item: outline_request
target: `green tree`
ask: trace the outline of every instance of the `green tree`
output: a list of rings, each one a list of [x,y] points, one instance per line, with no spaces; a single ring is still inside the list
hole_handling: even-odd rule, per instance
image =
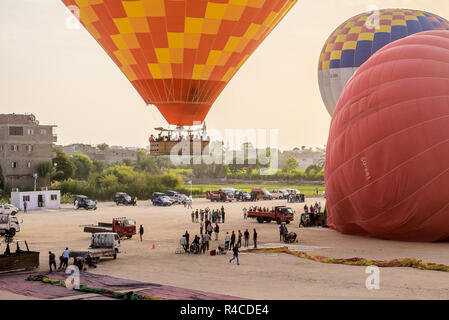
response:
[[[76,169],[74,164],[73,163],[67,155],[59,149],[58,148],[54,148],[55,153],[56,151],[56,156],[52,161],[54,167],[55,167],[56,171],[52,178],[53,181],[63,181],[73,177]]]
[[[285,164],[283,168],[283,171],[286,172],[291,172],[295,170],[299,165],[299,161],[294,157],[292,156],[287,159]]]
[[[107,167],[106,162],[94,159],[92,160],[93,166],[93,172],[99,174],[103,172],[103,170]]]
[[[313,164],[311,165],[310,165],[306,168],[305,173],[306,175],[310,175],[312,172],[313,169],[315,172],[315,174],[321,171],[321,167],[317,164]]]
[[[43,185],[47,185],[49,182],[51,176],[55,171],[53,164],[51,161],[44,161],[39,163],[36,169],[37,171],[38,176],[41,180]]]
[[[147,151],[142,149],[138,149],[137,152],[137,156],[136,169],[140,171],[144,171],[148,173],[156,175],[161,173],[158,164],[153,156],[149,155]]]
[[[79,153],[76,153],[71,156],[71,160],[74,164],[76,169],[75,172],[75,178],[78,179],[83,180],[87,180],[89,177],[94,168],[93,162],[87,155]]]
[[[108,149],[109,149],[109,145],[105,143],[101,143],[103,144],[98,144],[97,147],[99,150],[104,151]]]

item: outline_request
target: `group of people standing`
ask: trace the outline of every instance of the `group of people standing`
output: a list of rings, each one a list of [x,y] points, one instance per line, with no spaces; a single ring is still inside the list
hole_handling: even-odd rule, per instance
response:
[[[321,203],[322,202],[315,202],[314,206],[313,204],[310,205],[310,210],[309,208],[306,203],[304,206],[304,211],[305,213],[309,213],[309,209],[310,211],[310,213],[321,213],[321,208],[322,210]]]
[[[68,267],[68,263],[70,251],[67,247],[63,252],[61,256],[59,257],[60,263],[58,270],[63,269],[61,268],[66,268]],[[57,271],[56,262],[56,257],[54,253],[50,251],[49,252],[49,260],[50,274],[53,270],[53,266],[55,271],[56,269]]]
[[[223,206],[222,205],[221,209],[214,209],[210,210],[209,208],[204,209],[206,210],[201,209],[199,210],[197,209],[191,212],[191,215],[192,223],[199,223],[203,224],[204,220],[206,225],[208,223],[206,222],[217,223],[225,223],[225,211]]]
[[[247,228],[243,234],[239,229],[237,235],[234,230],[232,232],[230,236],[228,232],[226,232],[225,239],[225,246],[224,250],[233,250],[236,245],[239,249],[242,245],[242,237],[244,240],[244,247],[248,247],[249,245],[250,232],[249,232]],[[257,248],[257,233],[255,227],[253,230],[253,240],[254,248]]]
[[[304,211],[309,217],[311,224],[314,225],[317,219],[317,215],[320,214],[321,214],[321,208],[322,210],[321,203],[322,202],[315,202],[314,206],[312,203],[309,208],[306,203],[304,206]]]

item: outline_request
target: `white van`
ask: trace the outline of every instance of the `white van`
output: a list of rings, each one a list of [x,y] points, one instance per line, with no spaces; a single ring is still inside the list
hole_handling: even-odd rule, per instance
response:
[[[9,214],[0,214],[0,235],[5,235],[13,236],[18,232],[20,231],[20,226],[17,217],[13,216]]]
[[[9,214],[14,215],[18,213],[19,209],[13,205],[9,204],[0,204],[0,214]]]

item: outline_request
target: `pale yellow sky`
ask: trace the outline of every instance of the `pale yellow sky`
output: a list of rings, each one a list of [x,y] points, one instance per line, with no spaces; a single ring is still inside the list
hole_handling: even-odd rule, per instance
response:
[[[57,124],[58,143],[65,144],[78,142],[96,144],[104,142],[115,145],[134,146],[147,146],[148,137],[154,127],[166,126],[166,122],[157,110],[146,105],[125,77],[85,29],[72,30],[65,27],[68,15],[64,6],[60,0],[0,0],[0,113],[34,113],[43,124]],[[330,119],[321,99],[317,77],[317,63],[322,46],[332,31],[345,20],[370,8],[374,5],[380,8],[405,8],[425,10],[449,19],[449,0],[300,0],[292,10],[239,71],[219,97],[206,119],[207,126],[223,131],[227,129],[279,129],[279,146],[284,149],[305,145],[322,147],[327,141]]]

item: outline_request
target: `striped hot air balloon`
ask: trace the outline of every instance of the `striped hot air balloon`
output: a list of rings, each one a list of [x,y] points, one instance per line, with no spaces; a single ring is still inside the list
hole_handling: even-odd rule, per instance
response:
[[[332,116],[335,107],[346,84],[359,67],[381,48],[388,44],[397,40],[419,32],[433,30],[449,30],[449,21],[431,13],[417,10],[405,9],[384,9],[377,12],[369,12],[358,15],[346,21],[333,32],[326,42],[321,52],[318,69],[318,76],[321,95],[329,114]]]
[[[294,5],[298,0],[98,0],[62,0],[66,6],[79,8],[79,18],[82,24],[103,48],[132,84],[146,103],[155,105],[169,124],[184,126],[203,122],[212,105],[222,91],[241,66]]]

